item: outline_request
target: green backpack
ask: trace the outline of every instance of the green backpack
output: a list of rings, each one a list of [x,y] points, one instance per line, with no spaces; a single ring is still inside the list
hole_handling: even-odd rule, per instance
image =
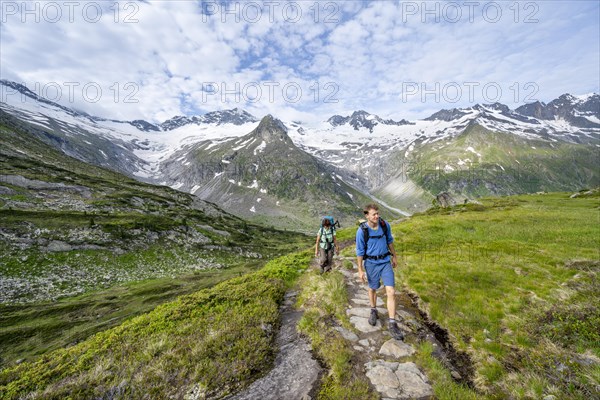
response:
[[[321,219],[321,226],[320,230],[321,242],[323,242],[324,234],[324,222],[326,219],[330,221],[330,226],[332,230],[332,234],[335,234],[336,228],[335,229],[336,225],[340,228],[340,224],[339,221],[335,221],[334,217],[332,216],[326,216]],[[331,242],[329,241],[325,238],[325,244],[326,242],[325,250],[330,250],[333,246],[333,238]]]

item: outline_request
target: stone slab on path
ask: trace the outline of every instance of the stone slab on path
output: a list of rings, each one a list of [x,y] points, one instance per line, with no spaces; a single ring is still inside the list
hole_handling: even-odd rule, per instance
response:
[[[350,317],[350,321],[355,327],[358,331],[365,333],[375,332],[381,330],[381,322],[379,319],[374,327],[368,323],[368,319],[366,318],[355,316]]]
[[[405,363],[391,362],[377,360],[365,363],[366,375],[379,393],[386,398],[399,399],[416,399],[427,398],[433,396],[433,392],[427,378],[417,367],[414,363],[410,362]]]
[[[398,340],[394,339],[390,339],[383,344],[379,352],[379,354],[396,358],[400,358],[407,357],[415,353],[415,350],[413,346]]]
[[[369,301],[368,296],[364,298],[363,297],[359,298],[358,297],[351,299],[352,302],[358,305],[363,306],[370,306],[370,299]],[[376,306],[380,307],[384,306],[384,302],[381,298],[380,296],[377,297]]]
[[[349,316],[357,316],[365,318],[369,318],[371,312],[371,308],[369,307],[357,307],[355,308],[351,308],[346,310],[346,314]],[[379,318],[386,318],[388,317],[388,313],[386,309],[382,308],[377,308]]]
[[[348,330],[342,327],[337,326],[333,328],[338,331],[342,336],[343,338],[352,342],[358,342],[359,338],[355,333]]]
[[[398,397],[400,391],[398,391],[400,384],[397,377],[392,368],[377,364],[367,369],[366,375],[375,387],[377,391],[383,394],[384,396],[394,398]]]
[[[400,364],[395,372],[400,384],[402,397],[399,398],[401,399],[425,398],[434,395],[433,391],[426,376],[420,371],[414,363],[409,362],[407,363]]]

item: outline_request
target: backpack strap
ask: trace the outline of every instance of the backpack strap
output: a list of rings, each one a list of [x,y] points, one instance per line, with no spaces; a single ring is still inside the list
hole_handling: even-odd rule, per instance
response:
[[[328,241],[326,236],[324,236],[324,228],[325,227],[321,226],[320,231],[320,242],[323,243],[333,243],[333,235],[335,231],[332,227],[332,231],[331,229],[332,236],[332,241],[330,242]]]
[[[386,244],[387,242],[388,230],[388,226],[387,222],[386,222],[381,218],[379,218],[380,224],[383,230],[385,238],[386,238]]]
[[[364,259],[368,259],[371,257],[367,255],[368,241],[370,236],[369,235],[369,230],[366,222],[362,222],[360,226],[363,232],[364,246]],[[388,228],[388,224],[381,218],[379,218],[379,223],[383,231],[383,233],[387,244]],[[388,251],[387,255],[391,254]]]
[[[360,228],[361,228],[363,233],[364,249],[364,256],[366,259],[367,253],[367,245],[369,238],[369,232],[368,227],[366,222],[364,222],[360,224]]]

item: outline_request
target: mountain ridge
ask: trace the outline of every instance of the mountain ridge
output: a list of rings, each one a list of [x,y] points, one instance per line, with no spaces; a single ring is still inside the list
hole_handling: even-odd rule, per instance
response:
[[[373,128],[379,124],[395,126],[408,125],[414,124],[404,119],[400,121],[395,121],[391,119],[383,119],[377,115],[369,113],[363,110],[354,111],[350,116],[344,117],[340,115],[335,115],[327,119],[327,121],[331,126],[335,127],[343,125],[351,125],[355,130],[359,130],[361,128],[365,128],[372,132],[373,132]]]
[[[401,209],[409,213],[422,210],[430,204],[433,188],[445,189],[437,185],[422,187],[412,178],[421,178],[409,171],[415,153],[432,151],[434,147],[455,140],[470,127],[481,126],[485,131],[505,133],[525,139],[529,149],[535,141],[600,147],[600,111],[596,107],[599,97],[596,93],[578,97],[565,94],[549,103],[525,105],[513,110],[501,103],[477,104],[470,107],[441,110],[422,120],[410,121],[386,120],[360,109],[345,117],[336,115],[318,125],[305,125],[301,121],[283,122],[270,115],[258,119],[241,109],[219,111],[191,117],[179,116],[166,121],[164,126],[150,124],[142,120],[128,122],[109,120],[76,114],[31,97],[33,104],[0,104],[5,115],[9,114],[31,128],[32,132],[52,146],[81,160],[117,170],[142,181],[164,185],[225,204],[233,212],[242,212],[245,217],[256,218],[262,211],[286,207],[288,215],[300,209],[290,196],[293,192],[299,199],[313,191],[311,177],[302,174],[329,176],[326,186],[317,185],[323,193],[336,193],[340,187],[346,188],[334,197],[350,208],[343,212],[348,217],[354,213],[360,201],[374,201],[379,197],[393,209]],[[302,206],[305,224],[322,212],[315,206]],[[308,168],[299,175],[289,167],[295,162]],[[264,216],[263,223],[281,222],[278,216]],[[446,190],[457,190],[461,185],[447,183]],[[519,159],[502,166],[516,169]],[[588,166],[583,160],[573,160],[574,165]],[[309,159],[292,149],[297,149],[315,158]],[[285,185],[299,189],[288,190],[282,189]],[[460,197],[474,194],[454,193]],[[556,157],[565,157],[557,152]]]
[[[547,103],[536,101],[522,105],[513,110],[501,103],[479,104],[463,108],[443,109],[423,119],[424,121],[447,120],[454,120],[465,114],[465,110],[473,110],[484,111],[490,109],[496,109],[513,116],[518,115],[522,117],[533,117],[546,120],[551,120],[557,117],[562,118],[567,118],[576,123],[583,124],[576,126],[584,128],[596,127],[600,128],[600,94],[594,93],[581,96],[576,96],[566,93]],[[212,123],[219,125],[230,123],[237,125],[260,120],[243,109],[236,108],[218,111],[211,111],[201,115],[181,116],[174,116],[160,123],[154,123],[139,119],[130,121],[124,121],[97,117],[81,111],[77,111],[41,97],[22,84],[1,78],[0,85],[12,88],[20,93],[37,101],[60,108],[69,114],[87,117],[93,121],[108,121],[129,124],[143,131],[168,131],[190,124],[198,125]],[[337,114],[330,117],[325,121],[332,126],[351,125],[356,131],[363,127],[371,132],[378,124],[395,126],[414,125],[413,121],[402,119],[398,121],[391,119],[384,119],[375,114],[362,110],[354,110],[351,115],[344,116]],[[597,118],[597,122],[588,120],[584,116],[591,116]],[[574,111],[585,115],[573,115]]]

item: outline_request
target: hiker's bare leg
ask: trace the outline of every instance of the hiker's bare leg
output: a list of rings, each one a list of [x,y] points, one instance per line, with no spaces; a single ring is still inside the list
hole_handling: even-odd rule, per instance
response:
[[[391,319],[395,318],[396,305],[395,302],[395,287],[393,286],[385,286],[387,297],[387,307],[390,320]]]
[[[376,306],[376,294],[377,296],[376,290],[369,288],[368,290],[370,303],[372,308],[375,308]]]

